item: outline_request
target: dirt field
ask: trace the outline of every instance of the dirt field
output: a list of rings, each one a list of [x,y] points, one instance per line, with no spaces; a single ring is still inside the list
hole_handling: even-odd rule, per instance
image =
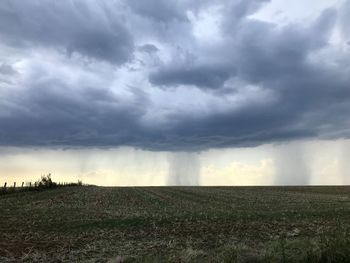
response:
[[[38,192],[25,192],[0,195],[0,262],[132,262],[136,261],[147,262],[330,262],[348,262],[350,244],[348,232],[350,225],[350,187],[155,187],[133,188],[68,187]]]

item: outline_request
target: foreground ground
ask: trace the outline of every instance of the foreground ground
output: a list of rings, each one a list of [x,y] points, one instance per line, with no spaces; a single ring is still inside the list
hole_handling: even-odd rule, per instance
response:
[[[126,188],[71,187],[37,192],[25,192],[0,195],[0,262],[36,261],[49,262],[165,262],[169,261],[176,262],[350,262],[350,241],[348,229],[350,225],[350,187],[162,187]]]

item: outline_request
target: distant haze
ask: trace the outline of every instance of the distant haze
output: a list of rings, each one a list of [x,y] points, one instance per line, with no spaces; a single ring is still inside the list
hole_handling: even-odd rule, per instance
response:
[[[258,147],[209,150],[198,153],[174,152],[160,152],[136,150],[132,148],[104,149],[46,149],[0,148],[0,185],[6,181],[13,182],[32,181],[38,179],[40,175],[51,172],[55,181],[72,181],[83,180],[83,182],[100,185],[138,186],[147,185],[282,185],[349,184],[349,164],[346,152],[350,145],[350,140],[338,140],[336,141],[306,141],[281,144],[264,145]]]

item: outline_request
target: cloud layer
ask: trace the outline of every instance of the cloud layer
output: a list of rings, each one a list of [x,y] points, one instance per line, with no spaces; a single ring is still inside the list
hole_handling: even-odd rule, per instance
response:
[[[101,2],[96,0],[60,2],[50,0],[25,2],[18,0],[5,0],[0,2],[0,146],[49,146],[76,147],[95,146],[100,147],[131,146],[150,150],[197,151],[213,148],[237,146],[252,146],[266,143],[305,138],[350,138],[350,35],[347,27],[350,7],[350,1],[344,1],[339,5],[324,10],[314,19],[276,23],[255,19],[254,14],[272,3],[260,0],[194,1],[107,1]]]

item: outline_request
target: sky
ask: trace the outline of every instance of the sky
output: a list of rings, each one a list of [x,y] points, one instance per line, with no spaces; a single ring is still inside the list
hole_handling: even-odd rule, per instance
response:
[[[70,181],[80,179],[84,182],[100,185],[268,185],[350,184],[350,175],[347,177],[350,131],[350,0],[295,1],[277,0],[146,0],[83,0],[60,1],[46,0],[1,0],[0,5],[0,182],[29,181],[51,172],[55,181]]]

